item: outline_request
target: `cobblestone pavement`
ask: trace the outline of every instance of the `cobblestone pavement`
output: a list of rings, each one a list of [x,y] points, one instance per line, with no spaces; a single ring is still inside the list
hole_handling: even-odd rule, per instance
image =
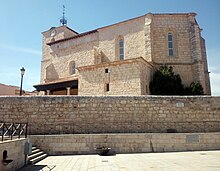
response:
[[[220,171],[220,151],[198,151],[194,152],[184,152],[162,153],[150,153],[128,154],[118,154],[114,156],[85,155],[74,155],[54,156],[50,156],[34,165],[26,167],[18,171]]]

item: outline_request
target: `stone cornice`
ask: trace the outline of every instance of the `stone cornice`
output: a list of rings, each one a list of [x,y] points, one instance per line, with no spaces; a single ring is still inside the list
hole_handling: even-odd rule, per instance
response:
[[[121,60],[111,62],[98,64],[94,65],[90,65],[86,66],[78,67],[77,68],[78,71],[87,70],[89,70],[97,68],[107,67],[121,65],[127,64],[140,63],[145,63],[143,64],[147,65],[152,68],[153,66],[152,64],[148,62],[142,57],[138,57],[138,58],[127,59],[125,60],[119,61]]]
[[[162,63],[152,62],[152,64],[157,65],[194,65],[198,63],[198,61],[197,61],[193,62],[188,62],[184,63],[180,62],[164,62]],[[203,61],[199,61],[200,62],[205,62]]]
[[[78,77],[74,76],[76,77],[72,76],[70,77],[69,77],[57,79],[53,81],[46,82],[41,84],[33,85],[36,86],[47,85],[59,83],[70,81],[78,80]]]

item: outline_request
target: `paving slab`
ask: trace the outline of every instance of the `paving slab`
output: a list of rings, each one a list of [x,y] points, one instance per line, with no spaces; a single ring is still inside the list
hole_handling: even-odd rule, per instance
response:
[[[220,151],[195,151],[193,152],[183,152],[161,153],[149,153],[127,154],[118,154],[111,156],[87,155],[73,155],[53,156],[49,156],[45,159],[39,162],[34,165],[30,165],[19,170],[20,171],[220,171]]]

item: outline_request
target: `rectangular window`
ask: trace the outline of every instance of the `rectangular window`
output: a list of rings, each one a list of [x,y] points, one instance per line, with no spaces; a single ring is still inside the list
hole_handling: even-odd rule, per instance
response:
[[[72,65],[72,72],[71,73],[72,75],[76,73],[76,66],[74,62]]]
[[[120,54],[120,60],[124,60],[124,55]]]
[[[110,91],[110,86],[108,82],[106,85],[106,92]]]
[[[168,33],[168,56],[173,56],[174,55],[173,50],[173,38],[172,33]]]
[[[106,68],[105,71],[105,73],[108,73],[108,68]]]
[[[168,33],[168,41],[171,41],[172,43],[172,34],[170,33]]]
[[[120,40],[119,42],[119,46],[121,47],[125,46],[123,44],[123,40]]]
[[[124,41],[125,40],[121,39],[119,41],[119,58],[120,60],[124,60]]]
[[[122,48],[120,48],[120,55],[124,55],[124,49]]]
[[[172,42],[168,42],[168,48],[171,49],[173,48],[173,46]]]
[[[173,56],[173,49],[169,49],[169,56]]]

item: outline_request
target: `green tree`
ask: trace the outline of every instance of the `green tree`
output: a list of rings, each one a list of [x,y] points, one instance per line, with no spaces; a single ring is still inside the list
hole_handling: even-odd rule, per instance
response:
[[[196,82],[198,83],[192,82],[189,87],[185,87],[185,89],[184,94],[187,95],[204,95],[204,93],[202,85],[198,82]]]
[[[154,73],[153,78],[153,79],[150,84],[150,88],[151,94],[158,95],[183,95],[184,93],[184,87],[182,83],[182,81],[179,75],[174,73],[172,67],[164,66],[162,66]]]
[[[203,95],[204,93],[202,86],[199,82],[196,83],[192,82],[189,87],[184,87],[182,83],[181,77],[173,72],[173,68],[170,66],[162,66],[154,73],[153,78],[153,79],[150,83],[150,88],[151,94],[156,95]]]

